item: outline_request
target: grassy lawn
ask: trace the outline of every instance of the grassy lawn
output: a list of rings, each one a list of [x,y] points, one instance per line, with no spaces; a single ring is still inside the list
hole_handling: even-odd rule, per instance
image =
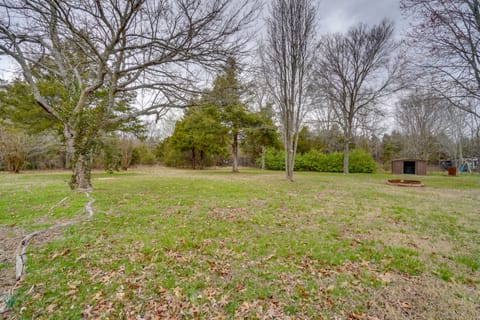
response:
[[[392,175],[351,175],[315,173],[295,173],[296,183],[285,183],[283,173],[245,169],[238,175],[224,170],[184,171],[155,168],[111,175],[100,173],[93,174],[95,216],[58,233],[37,238],[28,249],[27,275],[13,300],[13,312],[7,315],[28,319],[78,319],[82,318],[129,319],[141,318],[236,319],[480,319],[480,175],[464,175],[457,177],[438,175],[418,177],[425,184],[424,188],[395,187],[384,184]],[[18,239],[25,234],[85,214],[86,195],[69,192],[66,182],[68,173],[0,175],[0,251],[10,252],[1,245]],[[4,287],[0,284],[1,295],[14,276],[13,255],[11,261],[3,257],[0,266]]]

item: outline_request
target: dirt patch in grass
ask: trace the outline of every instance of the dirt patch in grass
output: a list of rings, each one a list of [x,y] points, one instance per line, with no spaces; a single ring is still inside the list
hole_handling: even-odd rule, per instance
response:
[[[251,205],[255,208],[259,209],[263,209],[268,203],[268,200],[252,199],[251,201]]]
[[[249,211],[245,208],[216,208],[209,212],[209,217],[216,220],[231,221],[241,221],[248,220],[249,216],[250,216]]]
[[[166,209],[166,213],[170,215],[174,215],[191,214],[198,213],[199,211],[199,207],[198,205],[188,206],[179,205],[175,205]]]
[[[387,280],[388,284],[377,291],[372,299],[368,302],[369,306],[368,314],[374,319],[408,320],[425,319],[478,319],[480,316],[480,297],[478,292],[473,288],[459,284],[443,281],[439,279],[425,275],[418,277],[409,278],[398,275],[390,274]]]
[[[371,235],[372,239],[381,241],[385,244],[391,246],[398,246],[407,247],[412,249],[416,249],[426,254],[438,254],[447,255],[451,254],[455,252],[455,247],[450,241],[438,239],[433,239],[432,237],[424,236],[417,236],[413,234],[406,234],[394,232],[378,231],[374,231]]]

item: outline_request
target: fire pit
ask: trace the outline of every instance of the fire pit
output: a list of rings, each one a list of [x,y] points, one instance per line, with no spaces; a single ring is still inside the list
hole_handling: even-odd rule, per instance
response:
[[[418,180],[414,180],[396,179],[390,179],[392,180],[388,180],[387,183],[389,185],[399,186],[414,187],[423,187],[424,185]]]

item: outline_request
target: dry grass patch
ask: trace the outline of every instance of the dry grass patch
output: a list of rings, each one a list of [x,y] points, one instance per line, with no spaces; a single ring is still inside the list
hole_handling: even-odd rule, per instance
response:
[[[478,290],[474,287],[470,287],[455,283],[442,281],[443,280],[426,275],[419,277],[407,277],[395,274],[391,274],[387,285],[374,292],[369,303],[368,313],[375,319],[404,320],[418,320],[441,319],[445,320],[449,319],[453,320],[458,319],[478,319],[480,312],[480,296]]]

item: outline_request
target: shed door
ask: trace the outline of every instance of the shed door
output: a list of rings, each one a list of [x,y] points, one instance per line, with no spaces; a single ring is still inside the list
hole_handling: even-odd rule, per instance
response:
[[[415,161],[405,161],[404,164],[404,174],[415,174]]]

